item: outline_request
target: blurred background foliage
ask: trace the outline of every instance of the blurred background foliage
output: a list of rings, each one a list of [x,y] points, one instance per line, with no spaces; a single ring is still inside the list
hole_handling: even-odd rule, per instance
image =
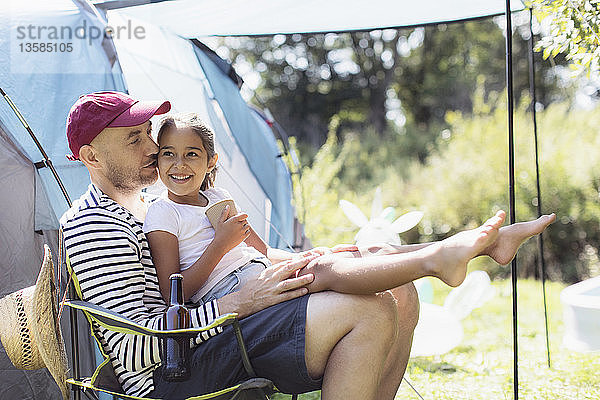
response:
[[[339,115],[341,128],[352,128],[358,131],[367,130],[384,137],[391,129],[401,134],[410,128],[412,138],[405,143],[407,152],[423,161],[434,150],[436,134],[446,126],[445,116],[448,111],[472,112],[474,91],[480,83],[485,98],[505,88],[505,41],[502,27],[491,19],[463,23],[443,24],[413,29],[390,29],[365,32],[281,35],[253,38],[224,38],[219,53],[238,66],[242,65],[260,75],[260,84],[255,90],[255,95],[297,142],[305,161],[311,160],[315,152],[326,141],[328,125],[332,116]],[[556,67],[567,64],[560,54],[545,60],[536,52],[538,101],[541,106],[568,99],[571,93],[561,80]],[[514,32],[514,60],[515,92],[518,100],[528,87],[527,39],[530,33],[522,17]]]
[[[392,156],[402,152],[402,137],[388,141],[383,145],[375,134],[358,134],[352,131],[339,132],[336,123],[332,123],[328,140],[317,154],[312,165],[303,167],[301,176],[296,174],[295,199],[298,212],[303,218],[307,235],[314,243],[325,245],[352,242],[357,229],[345,216],[338,205],[339,200],[345,199],[357,204],[367,216],[376,186],[381,186],[383,205],[396,207],[397,215],[413,210],[422,210],[426,215],[416,228],[401,235],[404,242],[440,240],[462,229],[476,227],[500,208],[508,211],[507,164],[508,145],[506,131],[507,112],[504,96],[492,106],[481,102],[483,113],[477,110],[470,116],[455,111],[447,115],[448,128],[438,140],[441,151],[428,157],[425,163]],[[557,103],[538,113],[542,206],[545,213],[556,212],[559,219],[545,234],[545,257],[549,279],[573,282],[598,274],[598,248],[600,241],[600,204],[598,200],[600,180],[600,113],[596,110],[573,110],[563,103]],[[537,205],[533,132],[531,114],[526,111],[527,102],[525,97],[515,115],[516,213],[519,221],[535,218]],[[530,240],[520,249],[518,264],[521,277],[540,277],[536,266],[537,248],[535,240]],[[476,259],[477,268],[487,270],[494,278],[507,277],[511,269],[498,266],[487,258]],[[343,141],[335,139],[341,134]]]
[[[367,32],[281,35],[255,38],[223,38],[217,53],[233,62],[237,70],[251,71],[255,81],[252,101],[259,107],[267,108],[290,135],[290,148],[299,155],[300,166],[286,155],[293,173],[295,206],[307,235],[316,246],[352,242],[357,229],[338,207],[341,198],[357,204],[368,217],[376,186],[382,187],[383,207],[395,206],[397,215],[413,210],[422,210],[426,215],[418,227],[401,235],[403,242],[439,240],[465,228],[475,227],[499,209],[508,210],[507,125],[505,82],[505,43],[502,19],[483,20],[411,29],[390,29]],[[597,251],[600,244],[600,206],[599,201],[600,169],[598,134],[600,115],[591,105],[598,94],[597,88],[585,89],[586,108],[577,105],[586,82],[569,77],[569,61],[559,52],[535,53],[542,203],[544,212],[556,212],[559,220],[546,232],[545,255],[549,279],[573,282],[599,274]],[[515,123],[517,221],[536,217],[536,198],[534,148],[528,73],[528,12],[513,15],[514,78],[517,109]],[[519,275],[538,278],[536,240],[530,240],[519,253]],[[474,267],[487,270],[494,277],[505,278],[511,271],[481,257],[474,262]]]

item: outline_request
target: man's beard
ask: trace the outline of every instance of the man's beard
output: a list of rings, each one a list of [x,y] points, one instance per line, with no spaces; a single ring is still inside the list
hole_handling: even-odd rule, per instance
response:
[[[115,188],[121,192],[129,192],[139,190],[155,183],[157,179],[157,173],[150,175],[144,175],[142,168],[134,169],[126,169],[110,164],[108,167],[107,179],[112,183]]]

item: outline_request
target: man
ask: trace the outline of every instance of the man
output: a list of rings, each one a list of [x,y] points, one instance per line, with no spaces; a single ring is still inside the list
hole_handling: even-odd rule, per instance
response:
[[[239,314],[250,357],[258,375],[271,379],[280,390],[291,394],[321,389],[323,399],[393,399],[403,376],[408,360],[413,332],[418,318],[418,300],[412,283],[378,294],[352,295],[328,291],[306,295],[319,271],[344,271],[345,267],[368,266],[369,263],[393,263],[416,262],[408,253],[429,246],[424,244],[398,247],[378,246],[343,255],[352,256],[379,254],[368,261],[329,255],[318,259],[307,257],[274,265],[239,291],[202,305],[191,310],[191,322],[194,327],[205,325],[221,314],[235,312]],[[144,326],[157,328],[161,326],[165,306],[142,227],[147,205],[140,190],[157,181],[156,160],[157,146],[151,137],[151,116],[169,112],[170,103],[142,103],[118,92],[100,92],[81,97],[72,107],[67,122],[67,137],[74,158],[82,161],[90,173],[91,184],[88,190],[61,219],[67,251],[84,299],[122,314]],[[192,361],[192,377],[184,383],[164,382],[157,371],[160,362],[158,339],[112,332],[94,325],[122,387],[128,395],[182,398],[222,389],[244,378],[232,331],[213,330],[198,338]],[[495,241],[477,254],[488,254],[501,263],[513,257],[518,247],[527,237],[540,232],[554,219],[550,216],[544,219],[499,229],[500,221],[493,228]],[[451,242],[446,247],[453,251],[455,244]]]

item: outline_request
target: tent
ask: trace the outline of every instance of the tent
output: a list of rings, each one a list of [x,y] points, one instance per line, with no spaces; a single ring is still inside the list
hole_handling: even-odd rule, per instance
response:
[[[0,82],[35,131],[64,181],[68,193],[74,198],[84,191],[88,181],[83,166],[65,161],[64,119],[70,106],[80,94],[97,90],[126,90],[139,97],[172,100],[175,111],[199,111],[216,131],[224,169],[232,174],[221,174],[219,183],[229,189],[249,213],[254,227],[274,245],[284,248],[294,242],[293,210],[289,204],[290,192],[289,173],[279,158],[279,151],[264,119],[245,105],[237,92],[235,77],[226,65],[192,39],[204,35],[259,35],[279,33],[322,32],[404,27],[473,19],[504,14],[506,9],[523,10],[522,2],[493,0],[483,2],[476,0],[439,1],[375,0],[368,2],[334,0],[327,2],[282,0],[276,1],[159,0],[31,0],[12,3],[0,12]],[[5,255],[0,267],[7,278],[0,284],[0,296],[33,283],[41,255],[41,241],[52,241],[58,218],[67,206],[36,148],[6,104],[0,105],[0,156],[3,215],[0,224],[1,245]],[[52,398],[43,372],[25,373],[11,370],[4,354],[0,351],[0,366],[3,370],[0,397],[31,398]],[[60,34],[71,31],[71,37],[53,39],[53,51],[34,51],[32,40],[48,36],[52,27],[60,27]],[[140,28],[152,38],[143,44],[135,43],[136,28]],[[106,29],[106,16],[113,29],[112,39],[95,34]],[[245,193],[236,183],[242,181],[250,193]],[[26,377],[9,386],[20,373]],[[512,136],[512,119],[508,128]]]
[[[263,117],[243,101],[230,66],[205,47],[150,24],[145,26],[151,39],[145,42],[148,47],[133,46],[125,40],[110,41],[102,35],[95,36],[96,29],[104,30],[107,24],[102,14],[87,2],[78,0],[34,0],[12,3],[0,12],[0,84],[30,126],[63,182],[69,197],[76,200],[87,188],[90,179],[84,166],[65,157],[69,152],[65,135],[66,116],[70,107],[81,94],[104,90],[122,90],[144,99],[169,99],[177,112],[198,112],[215,131],[220,159],[217,183],[230,191],[243,210],[247,212],[254,229],[274,247],[289,248],[296,245],[298,231],[291,202],[291,179],[270,125]],[[43,253],[43,243],[48,243],[57,257],[58,219],[69,206],[34,141],[7,102],[2,100],[0,104],[0,185],[2,189],[0,227],[0,268],[3,278],[0,282],[0,297],[35,283]],[[31,399],[58,399],[60,393],[46,370],[24,371],[14,369],[0,345],[0,398]],[[94,350],[84,322],[78,324],[82,373],[90,373],[95,366]],[[39,38],[38,28],[47,33],[53,29],[62,38],[55,41],[56,51],[29,51],[19,45]],[[61,321],[68,351],[70,351],[70,323],[67,312]]]
[[[224,36],[249,35],[266,35],[283,33],[335,32],[416,26],[474,19],[504,14],[506,3],[502,0],[457,0],[453,1],[425,0],[421,1],[401,0],[373,0],[366,2],[351,0],[330,0],[326,1],[312,0],[297,1],[293,0],[257,0],[250,2],[243,0],[233,0],[225,2],[217,0],[95,0],[92,2],[99,8],[123,15],[147,21],[188,38],[217,35]],[[513,0],[511,6],[512,11],[524,9],[521,1]]]
[[[59,57],[39,57],[30,61],[21,54],[15,54],[10,47],[16,24],[40,23],[73,26],[81,22],[99,25],[94,14],[69,1],[46,2],[34,13],[31,7],[19,10],[13,1],[10,13],[6,10],[0,13],[0,64],[0,82],[22,112],[48,153],[55,161],[56,167],[73,197],[84,190],[88,179],[82,166],[67,163],[65,157],[65,117],[71,104],[84,92],[106,89],[124,89],[123,79],[112,73],[112,66],[105,50],[100,46],[91,46],[73,56],[65,73],[58,73],[64,65]],[[47,168],[40,164],[42,157],[32,140],[5,101],[0,106],[0,178],[2,213],[0,220],[0,244],[2,257],[0,263],[3,278],[0,282],[0,297],[33,284],[40,267],[43,243],[48,243],[55,255],[57,251],[57,234],[58,218],[66,208],[66,203]],[[59,391],[46,370],[22,371],[14,369],[3,348],[0,352],[0,398],[39,399],[59,398]],[[84,372],[92,370],[94,353],[91,341],[82,340],[80,350],[88,356],[83,360]],[[95,59],[95,70],[88,73],[71,74],[80,68]],[[62,318],[63,332],[69,332],[69,318]],[[54,73],[41,73],[39,60],[45,61],[44,67]],[[81,323],[80,338],[86,338],[85,323]],[[65,334],[66,346],[70,351],[70,335]]]

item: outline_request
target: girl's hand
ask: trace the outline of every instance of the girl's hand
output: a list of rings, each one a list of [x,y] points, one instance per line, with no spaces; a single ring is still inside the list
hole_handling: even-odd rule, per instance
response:
[[[214,228],[215,230],[215,237],[212,242],[217,245],[225,254],[246,239],[250,234],[250,227],[247,221],[248,214],[242,213],[229,217],[229,205],[227,205],[221,215]]]

